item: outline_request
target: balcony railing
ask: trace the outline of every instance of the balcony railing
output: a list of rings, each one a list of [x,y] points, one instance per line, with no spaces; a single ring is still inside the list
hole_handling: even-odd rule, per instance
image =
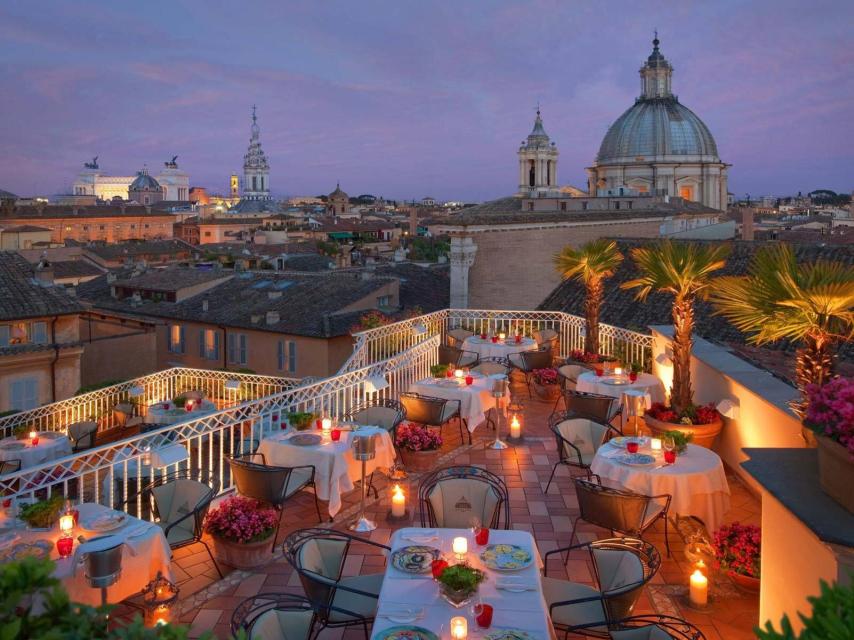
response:
[[[341,368],[339,373],[361,368],[410,348],[433,336],[439,336],[443,341],[448,330],[456,328],[464,328],[476,333],[492,334],[502,332],[510,335],[518,331],[527,334],[544,329],[552,329],[558,332],[560,356],[567,357],[572,350],[583,349],[586,323],[584,318],[561,312],[551,311],[529,311],[446,309],[353,334],[355,339],[354,352]],[[624,363],[641,365],[646,371],[651,367],[652,336],[605,324],[600,324],[600,353],[619,357]]]

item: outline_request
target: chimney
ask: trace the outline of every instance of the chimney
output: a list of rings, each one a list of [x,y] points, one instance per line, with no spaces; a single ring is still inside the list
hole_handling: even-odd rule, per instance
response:
[[[750,207],[745,207],[742,212],[742,224],[741,239],[747,241],[754,241],[754,210]]]
[[[36,279],[38,283],[44,286],[52,286],[54,283],[54,269],[51,263],[47,259],[44,254],[36,267],[35,272]]]
[[[414,207],[410,209],[409,220],[409,233],[412,238],[417,238],[418,224],[417,212]]]
[[[108,272],[106,278],[107,283],[111,283],[116,282],[117,278],[116,274],[112,272]]]
[[[272,325],[277,324],[280,320],[280,315],[278,311],[268,311],[266,314],[266,325]]]
[[[261,316],[254,313],[251,317],[251,324],[257,324],[261,321]]]
[[[202,300],[202,311],[206,313],[209,309],[209,300],[206,298]]]

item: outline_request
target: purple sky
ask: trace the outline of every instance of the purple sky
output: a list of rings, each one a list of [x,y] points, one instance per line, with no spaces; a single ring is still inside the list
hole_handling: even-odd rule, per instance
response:
[[[271,180],[276,195],[329,193],[338,179],[349,194],[372,193],[390,198],[490,199],[515,192],[517,179],[516,149],[531,129],[536,102],[540,100],[546,129],[561,151],[558,181],[580,186],[608,126],[628,107],[639,92],[638,68],[649,53],[653,27],[659,28],[662,51],[675,67],[673,91],[708,124],[730,169],[730,190],[739,196],[790,193],[818,188],[851,191],[854,165],[854,3],[849,1],[581,2],[558,0],[527,2],[355,2],[85,1],[66,2],[5,2],[0,9],[0,141],[0,187],[22,195],[65,192],[84,161],[97,154],[106,172],[129,175],[146,163],[153,168],[176,153],[193,184],[225,192],[230,172],[240,171],[248,140],[250,104],[257,103],[263,143],[272,167]]]

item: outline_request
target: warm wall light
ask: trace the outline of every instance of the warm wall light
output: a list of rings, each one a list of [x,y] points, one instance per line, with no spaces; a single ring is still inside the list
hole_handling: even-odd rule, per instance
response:
[[[738,399],[728,398],[723,398],[716,406],[717,409],[723,416],[734,419],[738,418],[740,413],[740,405]]]
[[[661,352],[655,359],[659,365],[666,366],[672,366],[673,362],[671,356],[665,352]]]

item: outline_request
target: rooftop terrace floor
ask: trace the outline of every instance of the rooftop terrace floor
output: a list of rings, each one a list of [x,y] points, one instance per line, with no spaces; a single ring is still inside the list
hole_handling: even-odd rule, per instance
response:
[[[544,490],[558,455],[547,422],[553,404],[535,398],[529,400],[523,383],[513,382],[513,394],[524,401],[523,419],[524,443],[499,452],[486,447],[495,435],[483,424],[474,432],[472,445],[461,442],[456,426],[445,428],[442,464],[472,464],[484,467],[502,477],[509,488],[512,526],[533,533],[541,553],[569,544],[571,525],[579,510],[569,468],[561,465],[547,495]],[[311,493],[303,492],[284,509],[276,552],[269,564],[253,572],[235,570],[220,580],[203,546],[198,544],[174,551],[173,568],[182,593],[173,619],[191,625],[191,637],[198,637],[203,631],[213,631],[217,638],[229,638],[232,613],[242,600],[263,592],[304,593],[298,578],[282,556],[281,542],[291,530],[318,525]],[[737,640],[755,638],[751,630],[758,620],[758,594],[743,592],[721,573],[711,576],[712,596],[710,607],[702,612],[688,608],[684,595],[692,569],[680,534],[670,527],[671,558],[666,557],[663,525],[660,521],[644,537],[660,550],[663,563],[638,603],[635,614],[652,613],[675,615],[695,623],[710,640]],[[376,484],[380,498],[370,500],[368,511],[379,527],[369,535],[372,540],[387,544],[393,531],[399,528],[418,525],[417,509],[411,508],[409,521],[388,522],[388,480],[376,473]],[[760,524],[760,502],[728,469],[727,475],[731,492],[731,508],[724,521]],[[566,572],[558,559],[549,568],[549,575],[593,585],[594,577],[588,560],[581,554],[570,558]],[[375,548],[365,547],[364,555],[352,552],[344,569],[345,575],[383,572],[386,560]],[[344,497],[344,506],[333,522],[320,524],[344,530],[358,509],[358,490]],[[363,639],[363,631],[358,627],[351,630],[324,630],[320,640]],[[579,521],[580,541],[611,537],[609,532]],[[418,478],[410,473],[408,506],[412,508]],[[118,619],[128,612],[121,609],[115,613]]]

